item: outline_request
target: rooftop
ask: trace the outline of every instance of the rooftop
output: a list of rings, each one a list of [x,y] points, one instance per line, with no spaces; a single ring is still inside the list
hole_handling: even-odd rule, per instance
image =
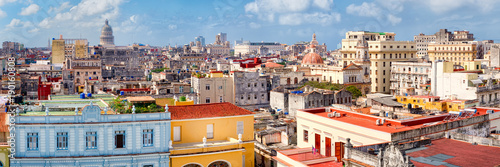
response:
[[[336,157],[327,157],[322,155],[318,153],[313,154],[312,149],[313,148],[301,148],[297,149],[287,150],[278,151],[278,156],[272,158],[278,161],[287,165],[291,165],[292,162],[288,162],[283,159],[287,158],[292,160],[296,163],[300,163],[308,166],[315,167],[343,167],[342,162],[338,162],[336,161]]]
[[[473,145],[469,143],[445,138],[436,140],[432,141],[432,145],[424,147],[425,149],[420,150],[409,153],[406,154],[411,157],[411,161],[417,166],[438,166],[442,167],[455,165],[458,166],[493,166],[500,165],[500,158],[497,157],[500,155],[500,147]]]
[[[423,116],[418,118],[402,120],[397,120],[393,119],[360,113],[356,111],[350,111],[342,109],[337,108],[329,107],[330,112],[325,112],[325,107],[319,107],[321,108],[302,109],[297,111],[304,112],[327,118],[332,119],[332,121],[338,121],[379,131],[390,133],[396,133],[416,129],[428,126],[446,123],[446,118],[451,118],[449,114],[444,114],[432,116]],[[332,113],[337,111],[341,116],[339,117],[330,117],[327,115]],[[476,116],[485,115],[486,111],[479,111],[474,114],[470,116]],[[379,119],[385,119],[385,123],[381,125],[376,125],[376,121]],[[461,116],[453,120],[459,120],[467,118],[465,113]]]
[[[239,107],[233,104],[226,102],[224,103],[217,103],[201,104],[193,105],[179,106],[175,106],[169,107],[169,112],[171,112],[171,116],[172,120],[193,119],[201,118],[222,117],[228,116],[249,115],[253,113],[245,109]]]

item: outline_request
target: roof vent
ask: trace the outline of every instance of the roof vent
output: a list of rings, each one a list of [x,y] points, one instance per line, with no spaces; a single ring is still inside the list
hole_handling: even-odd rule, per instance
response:
[[[325,112],[331,112],[331,111],[329,107],[326,107],[325,110]]]

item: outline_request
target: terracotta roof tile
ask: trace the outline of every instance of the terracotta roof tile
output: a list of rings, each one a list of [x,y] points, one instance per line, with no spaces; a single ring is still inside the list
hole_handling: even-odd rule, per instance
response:
[[[177,106],[173,106],[168,108],[171,113],[171,120],[191,119],[202,118],[219,117],[230,116],[245,115],[254,114],[249,111],[227,102],[223,103],[219,103],[199,104],[195,105]]]
[[[443,154],[448,155],[453,157],[443,161],[450,164],[460,166],[493,166],[500,165],[500,158],[497,157],[500,155],[500,148],[498,147],[491,146],[473,145],[470,143],[455,140],[444,138],[436,140],[433,140],[431,146],[427,146],[426,145],[427,149],[413,152],[406,154],[413,158],[420,157],[428,157],[433,156],[439,154]],[[412,162],[416,165],[433,166],[429,164],[417,163],[413,159]]]

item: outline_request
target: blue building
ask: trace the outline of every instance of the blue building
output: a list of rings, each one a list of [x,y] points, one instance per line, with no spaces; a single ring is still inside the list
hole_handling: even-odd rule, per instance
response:
[[[91,103],[83,108],[81,114],[58,116],[53,116],[46,110],[47,115],[35,116],[15,116],[14,135],[15,150],[10,162],[10,166],[102,166],[113,167],[117,166],[124,167],[169,167],[170,112],[154,113],[128,114],[122,114],[112,115],[102,114],[100,107]]]

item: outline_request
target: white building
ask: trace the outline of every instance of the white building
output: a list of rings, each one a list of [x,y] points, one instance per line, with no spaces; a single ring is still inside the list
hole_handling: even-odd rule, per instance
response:
[[[432,64],[431,81],[431,94],[435,96],[439,96],[443,99],[449,98],[453,98],[469,100],[478,99],[481,106],[496,106],[500,104],[500,100],[498,100],[500,91],[500,84],[499,82],[500,74],[494,73],[484,74],[480,75],[476,73],[462,72],[453,72],[453,62],[435,62]]]
[[[256,54],[261,46],[265,47],[269,49],[269,53],[272,53],[280,51],[284,51],[285,49],[284,45],[281,44],[277,42],[256,42],[244,41],[243,43],[239,44],[237,44],[234,48],[234,54],[236,55],[255,54]]]
[[[406,93],[409,95],[426,95],[430,92],[426,92],[426,88],[425,84],[428,84],[430,81],[431,67],[431,63],[406,62],[392,62],[390,84],[391,94],[396,95],[403,95]]]

